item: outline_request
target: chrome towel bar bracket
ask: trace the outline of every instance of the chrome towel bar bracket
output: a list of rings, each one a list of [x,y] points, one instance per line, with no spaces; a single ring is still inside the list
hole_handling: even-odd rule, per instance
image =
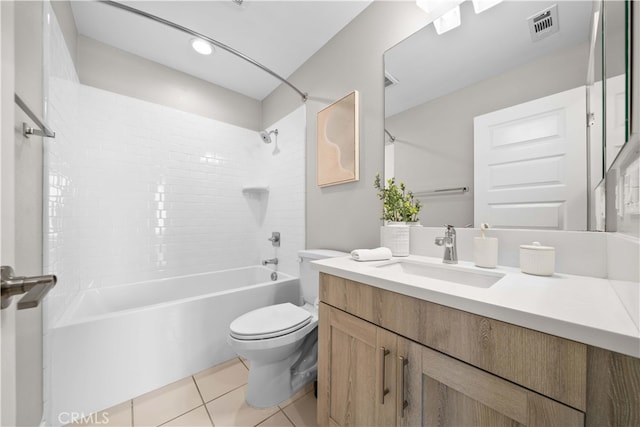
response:
[[[33,128],[29,126],[23,122],[23,135],[28,138],[29,136],[33,135],[51,138],[55,138],[55,132],[50,129],[43,121],[39,119],[19,96],[16,93],[14,98],[15,102],[29,117],[38,127],[40,129]]]

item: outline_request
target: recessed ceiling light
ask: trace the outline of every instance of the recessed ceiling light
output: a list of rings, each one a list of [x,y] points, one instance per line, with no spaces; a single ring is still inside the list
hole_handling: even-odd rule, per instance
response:
[[[502,2],[504,0],[472,0],[475,13],[478,14],[483,12],[489,9]]]
[[[461,25],[460,8],[461,7],[457,6],[456,7],[443,15],[434,21],[434,26],[438,35],[440,35],[457,27]]]
[[[191,45],[196,52],[203,55],[209,55],[213,52],[213,48],[210,43],[204,40],[197,38],[195,38],[191,40]]]

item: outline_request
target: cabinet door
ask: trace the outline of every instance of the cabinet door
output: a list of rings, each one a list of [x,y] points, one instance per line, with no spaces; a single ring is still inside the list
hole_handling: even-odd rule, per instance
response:
[[[578,411],[481,370],[473,367],[436,351],[423,347],[422,352],[422,395],[423,425],[432,426],[584,426],[584,414]]]
[[[395,335],[370,323],[322,303],[319,308],[318,415],[318,423],[322,426],[387,426],[395,424],[395,366],[392,362],[396,356],[396,339]]]
[[[422,389],[423,385],[422,370],[422,351],[424,347],[419,344],[399,336],[398,335],[397,341],[396,378],[397,383],[396,390],[397,395],[396,402],[396,414],[397,420],[396,425],[410,427],[422,425],[423,407]]]

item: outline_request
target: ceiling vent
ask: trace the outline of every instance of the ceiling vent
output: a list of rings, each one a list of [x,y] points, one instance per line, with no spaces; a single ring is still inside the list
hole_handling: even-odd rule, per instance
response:
[[[385,88],[398,84],[398,79],[393,76],[385,70],[384,77],[384,86]]]
[[[527,19],[532,40],[534,43],[559,31],[559,23],[558,18],[557,5],[555,4],[550,7],[542,11],[535,14]]]

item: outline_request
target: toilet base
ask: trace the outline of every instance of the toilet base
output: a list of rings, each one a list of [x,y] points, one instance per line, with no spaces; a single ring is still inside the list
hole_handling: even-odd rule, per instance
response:
[[[246,401],[250,406],[258,408],[266,408],[275,406],[289,398],[294,392],[291,388],[291,374],[290,370],[291,362],[290,358],[275,363],[261,364],[254,362],[250,364],[248,384],[246,395]]]
[[[250,361],[248,385],[246,395],[246,401],[248,405],[258,408],[266,408],[275,406],[283,402],[305,386],[316,379],[317,367],[317,328],[305,338],[301,346],[292,354],[283,360],[267,362]]]

